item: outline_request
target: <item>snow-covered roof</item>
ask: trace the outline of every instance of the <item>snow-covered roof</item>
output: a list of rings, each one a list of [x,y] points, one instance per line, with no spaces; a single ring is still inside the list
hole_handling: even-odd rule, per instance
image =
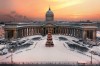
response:
[[[98,28],[95,26],[82,26],[82,28]]]
[[[27,27],[27,26],[46,26],[47,24],[53,24],[53,26],[62,26],[63,27],[64,26],[64,27],[72,27],[72,28],[98,28],[95,25],[92,25],[90,23],[84,23],[84,25],[82,23],[68,23],[68,22],[31,22],[31,23],[7,23],[5,24],[5,28],[20,28],[20,27]],[[85,25],[86,24],[86,25]],[[90,25],[89,24],[90,24]]]

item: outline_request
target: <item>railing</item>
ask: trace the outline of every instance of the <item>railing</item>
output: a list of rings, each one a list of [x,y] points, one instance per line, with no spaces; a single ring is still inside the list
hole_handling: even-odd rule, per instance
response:
[[[35,65],[66,65],[70,66],[68,65],[73,66],[100,66],[100,63],[97,64],[95,63],[91,65],[88,61],[87,63],[82,62],[84,63],[80,62],[71,62],[59,61],[60,62],[56,61],[49,61],[51,62],[47,61],[42,61],[40,62],[12,62],[14,63],[8,62],[2,62],[1,61],[0,66],[4,64],[9,65],[11,64],[16,65],[28,65],[26,66]]]

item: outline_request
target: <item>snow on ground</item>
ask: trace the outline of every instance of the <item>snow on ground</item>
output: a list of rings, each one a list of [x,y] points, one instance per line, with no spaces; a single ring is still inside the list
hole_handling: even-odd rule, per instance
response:
[[[100,31],[97,31],[97,37],[100,37]]]
[[[82,52],[80,53],[81,52],[71,50],[68,46],[66,46],[65,42],[67,41],[61,41],[60,42],[59,37],[66,37],[68,40],[68,42],[75,43],[71,40],[79,40],[73,37],[61,35],[53,35],[53,37],[54,47],[45,47],[46,39],[47,41],[47,36],[42,37],[43,36],[37,35],[36,36],[32,36],[21,39],[23,40],[30,39],[30,40],[34,37],[39,37],[43,38],[41,40],[37,41],[33,41],[33,45],[32,45],[29,47],[28,48],[19,50],[13,53],[13,60],[15,63],[24,62],[40,63],[43,62],[43,63],[50,62],[57,62],[55,63],[63,62],[61,63],[68,62],[76,62],[74,63],[81,62],[90,63],[91,58],[90,57],[91,54],[89,52],[83,53]],[[8,54],[3,56],[0,56],[0,62],[10,62],[11,60],[11,53]],[[100,57],[95,55],[93,55],[93,62],[95,63],[99,63],[100,61]]]
[[[6,46],[4,45],[0,45],[0,49],[4,48]]]

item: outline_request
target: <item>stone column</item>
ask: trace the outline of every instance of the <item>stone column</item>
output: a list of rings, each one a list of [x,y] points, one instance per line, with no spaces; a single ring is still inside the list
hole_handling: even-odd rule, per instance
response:
[[[29,31],[27,27],[27,36],[29,36]]]
[[[9,31],[5,30],[5,39],[8,39],[8,32]]]
[[[75,37],[77,37],[77,29],[75,27]]]
[[[27,28],[25,28],[26,35],[27,37]]]
[[[22,29],[22,37],[24,37],[24,29]]]
[[[67,30],[68,35],[69,37],[69,27]]]
[[[27,35],[27,26],[26,28],[26,37]]]
[[[35,26],[35,34],[37,34],[37,30]]]
[[[72,36],[74,36],[74,28],[72,28]]]
[[[22,39],[22,29],[20,29],[21,37]]]
[[[19,38],[19,29],[17,29],[17,38]]]
[[[70,37],[71,35],[71,27],[70,29]]]
[[[63,26],[63,36],[65,33],[65,28]]]
[[[79,38],[81,38],[81,30],[79,28]]]
[[[37,34],[39,34],[39,28],[37,28]]]
[[[73,36],[73,29],[71,27],[71,36]]]
[[[68,34],[70,37],[70,28],[68,28]]]
[[[25,38],[27,35],[27,29],[25,27]]]
[[[23,37],[25,37],[25,28],[23,28]]]
[[[75,27],[73,33],[74,31],[74,38],[75,36]]]
[[[71,37],[72,35],[72,27],[71,29]]]
[[[34,35],[34,27],[32,27],[32,35]]]
[[[60,29],[60,34],[62,34],[61,27]]]
[[[32,27],[30,27],[30,34],[32,37]]]
[[[28,30],[29,30],[29,37],[30,35],[30,26]]]
[[[23,36],[23,30],[21,28],[21,39]]]
[[[66,35],[66,28],[64,28],[64,35]]]
[[[65,33],[64,33],[66,36],[66,28],[64,28]]]
[[[19,38],[21,38],[21,29],[19,29]]]
[[[32,37],[32,26],[30,29],[30,34]]]
[[[69,27],[69,36],[71,36],[71,29]]]
[[[41,34],[40,31],[41,28],[39,26],[39,34]]]
[[[76,36],[78,39],[78,29],[76,29]]]
[[[37,29],[37,34],[39,34],[39,26]]]
[[[70,35],[70,27],[68,31],[69,31],[69,37]]]
[[[30,35],[30,31],[28,26],[28,37]]]
[[[96,30],[94,30],[93,33],[93,41],[96,41]]]
[[[58,30],[58,31],[60,35],[60,27]]]
[[[33,26],[32,29],[31,33],[32,31],[32,35],[34,35]]]
[[[23,37],[25,37],[25,28],[23,28]]]
[[[17,29],[15,30],[14,31],[14,39],[17,39],[18,35],[17,31],[18,33]]]
[[[73,29],[73,33],[74,35],[73,35],[75,38],[75,28]]]
[[[64,29],[63,26],[61,30],[63,36],[64,33]]]
[[[86,30],[83,30],[83,40],[86,40],[87,36],[86,38]]]
[[[81,30],[79,28],[79,38],[81,38]]]
[[[20,39],[20,28],[18,31],[18,36]]]
[[[61,34],[61,28],[59,28],[59,34]]]
[[[26,28],[24,28],[24,38],[26,35]]]
[[[35,34],[35,28],[33,28],[33,34]]]
[[[29,27],[29,36],[31,36],[31,27]]]
[[[34,36],[36,34],[35,27],[34,28]]]
[[[83,32],[81,29],[81,37],[82,39]]]
[[[79,38],[79,36],[80,32],[79,34],[79,29],[77,29],[77,38]]]
[[[68,27],[68,37],[70,33],[70,29]]]
[[[66,35],[68,35],[68,28],[66,28]]]

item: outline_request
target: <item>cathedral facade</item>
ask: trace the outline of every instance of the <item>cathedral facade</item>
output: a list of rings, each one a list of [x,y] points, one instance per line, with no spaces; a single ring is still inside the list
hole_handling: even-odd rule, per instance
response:
[[[51,10],[50,7],[48,11],[47,10],[45,17],[46,15],[45,21],[41,22],[40,21],[36,22],[22,23],[14,23],[16,22],[10,23],[6,23],[4,27],[5,33],[5,39],[10,40],[14,39],[21,38],[34,35],[43,35],[43,36],[47,35],[50,30],[51,30],[52,34],[56,34],[57,35],[61,34],[62,35],[75,37],[81,39],[85,41],[87,38],[93,40],[91,41],[96,41],[96,32],[97,28],[95,24],[93,23],[78,23],[62,22],[58,22],[54,21],[54,14]]]

